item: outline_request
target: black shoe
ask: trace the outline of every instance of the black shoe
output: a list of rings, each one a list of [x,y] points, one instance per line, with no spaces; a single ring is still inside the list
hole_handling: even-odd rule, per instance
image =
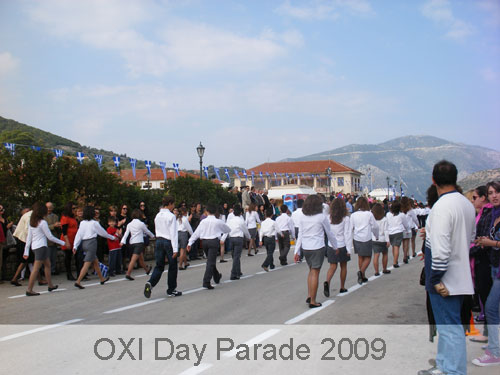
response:
[[[383,270],[383,272],[382,270],[383,274],[389,274],[392,272],[389,270]]]
[[[380,273],[378,272],[373,275],[375,276],[380,276]]]
[[[175,290],[173,291],[167,291],[167,296],[171,297],[175,297],[182,296],[182,292]]]
[[[399,268],[400,267],[398,263],[397,263],[392,266],[395,268]]]
[[[248,256],[255,256],[253,254],[249,253]]]
[[[109,279],[109,275],[105,280],[101,281],[100,284],[103,285],[108,281],[109,281],[110,277]]]
[[[322,304],[320,303],[316,303],[318,304],[309,304],[309,308],[317,308],[322,306]]]
[[[10,281],[10,283],[14,286],[19,287],[17,286],[21,286],[21,284],[17,281]]]
[[[48,287],[48,291],[51,292],[54,290],[58,289],[58,285],[53,286],[55,287]]]
[[[150,283],[148,281],[145,285],[144,290],[144,295],[146,298],[150,298],[151,294],[151,290],[152,288]]]
[[[240,278],[241,277],[232,276],[231,275],[230,280],[239,280]]]
[[[146,272],[146,275],[149,275],[152,269],[152,267],[150,264]]]
[[[222,275],[220,272],[216,275],[214,275],[214,281],[216,284],[220,284],[219,283],[221,279]]]
[[[226,260],[222,259],[221,258],[220,263],[223,263],[228,262]]]
[[[131,281],[134,281],[135,279],[129,275],[124,276],[127,277],[125,278]]]
[[[275,269],[275,265],[273,264],[271,264],[270,267],[271,271],[273,269]]]
[[[74,283],[74,286],[80,289],[85,289],[85,287],[80,284],[76,283]]]
[[[346,293],[348,290],[344,288],[342,288],[338,291],[341,293]]]
[[[309,304],[311,302],[311,298],[309,296],[306,300],[306,304]]]
[[[239,277],[243,276],[243,273],[240,272],[239,275]]]
[[[362,279],[363,283],[369,282],[368,281],[368,279],[364,277]]]
[[[67,280],[72,281],[76,281],[76,278],[71,274],[67,274]]]
[[[40,295],[40,293],[34,292],[32,292],[26,291],[26,296],[36,296]]]
[[[363,276],[361,271],[358,271],[357,274],[357,281],[359,285],[360,283],[360,286],[363,282]]]
[[[408,264],[408,258],[405,257],[403,260],[404,264]]]
[[[324,283],[324,294],[326,298],[330,297],[329,286],[329,284],[326,280]]]
[[[215,287],[210,284],[206,285],[203,285],[203,289],[204,288],[209,290],[214,289],[214,288]]]

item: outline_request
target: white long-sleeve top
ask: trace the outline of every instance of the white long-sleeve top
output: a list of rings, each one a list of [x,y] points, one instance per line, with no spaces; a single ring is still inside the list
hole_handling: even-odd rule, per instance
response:
[[[345,216],[340,224],[330,224],[331,229],[336,239],[338,248],[341,248],[345,246],[348,253],[351,254],[353,245],[352,242],[352,231],[350,227],[350,216]],[[328,246],[333,247],[331,242],[328,240]]]
[[[130,234],[130,239],[129,243],[131,244],[144,243],[144,235],[148,235],[150,238],[154,238],[154,234],[148,229],[144,222],[138,219],[133,219],[127,226],[126,231],[121,240],[121,244],[125,244],[128,237]]]
[[[351,215],[350,220],[350,226],[353,233],[353,239],[357,241],[364,242],[369,242],[372,238],[372,234],[377,238],[379,237],[379,233],[378,226],[374,217],[371,211],[356,211]]]
[[[388,227],[388,233],[389,235],[393,235],[398,233],[402,233],[409,230],[408,224],[406,218],[403,213],[400,212],[398,215],[394,215],[390,212],[389,211],[386,215]]]
[[[154,221],[155,223],[155,232],[157,238],[163,238],[171,241],[171,244],[173,249],[173,253],[178,253],[178,231],[177,220],[174,214],[170,210],[166,208],[162,208],[156,216]]]
[[[80,224],[74,240],[73,248],[77,249],[81,243],[81,241],[96,238],[98,235],[102,237],[107,238],[111,240],[115,240],[114,236],[107,233],[107,232],[100,224],[100,223],[95,220],[83,220]]]
[[[261,224],[261,227],[259,231],[260,242],[262,242],[264,236],[265,237],[272,237],[276,238],[277,234],[281,235],[281,232],[279,227],[276,221],[275,221],[270,218],[266,218]]]
[[[406,215],[407,215],[410,228],[417,229],[418,229],[419,223],[418,224],[417,214],[414,209],[410,209],[407,213]]]
[[[305,214],[300,223],[298,238],[295,247],[295,254],[299,253],[301,249],[306,250],[318,250],[324,247],[325,245],[324,233],[326,232],[328,240],[331,242],[333,248],[337,249],[338,247],[336,239],[331,229],[328,217],[322,213],[309,216]]]
[[[302,208],[298,208],[292,213],[291,217],[294,224],[294,227],[298,228],[299,226],[300,220],[304,215],[302,211]]]
[[[25,245],[24,256],[29,256],[29,248],[36,249],[47,246],[47,239],[62,246],[66,243],[53,236],[50,230],[46,221],[42,219],[39,223],[37,227],[29,226]]]
[[[230,229],[230,232],[223,235],[221,241],[225,241],[227,237],[244,237],[249,239],[251,236],[245,223],[244,219],[240,216],[236,216],[233,214],[231,218],[229,218],[226,224]]]
[[[285,213],[282,213],[281,215],[276,218],[276,223],[278,227],[280,232],[289,231],[290,236],[291,238],[295,238],[295,234],[294,225],[292,218]]]
[[[193,233],[193,231],[191,226],[188,220],[187,216],[182,216],[181,220],[177,220],[178,227],[178,231],[181,232],[188,232],[191,236]]]
[[[198,238],[205,239],[212,239],[221,238],[221,235],[231,232],[231,228],[225,223],[222,220],[218,219],[213,215],[208,215],[205,219],[201,221],[197,228],[189,239],[188,246],[191,246]]]
[[[378,240],[372,233],[372,241],[383,242],[389,242],[388,223],[387,219],[388,218],[384,217],[380,220],[376,220],[376,221],[379,231]]]
[[[260,219],[256,211],[251,211],[253,212],[246,212],[245,217],[246,224],[248,228],[249,229],[253,229],[257,227],[257,223],[260,223]]]

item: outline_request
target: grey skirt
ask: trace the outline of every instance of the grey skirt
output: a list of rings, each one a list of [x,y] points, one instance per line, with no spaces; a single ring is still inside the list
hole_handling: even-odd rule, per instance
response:
[[[385,254],[389,251],[388,250],[386,242],[382,242],[374,241],[372,243],[373,249],[373,253],[378,254],[376,253],[381,253]]]
[[[185,231],[179,231],[178,234],[178,243],[179,249],[186,249],[188,244],[189,236],[189,232]]]
[[[48,258],[49,258],[50,254],[49,248],[45,246],[44,247],[33,249],[33,251],[35,255],[35,261],[43,261]]]
[[[93,239],[83,240],[81,244],[82,251],[85,253],[84,262],[92,262],[97,258],[96,254],[97,250],[97,238],[91,238]]]
[[[400,233],[390,234],[389,237],[391,245],[392,246],[396,246],[400,247],[403,239],[403,232],[398,232]]]
[[[325,256],[325,249],[324,247],[317,250],[302,250],[303,253],[307,263],[310,268],[316,269],[320,269],[324,260]]]
[[[345,246],[338,249],[338,256],[333,248],[328,246],[327,249],[327,254],[328,262],[331,264],[344,263],[350,261],[350,257],[347,252],[347,250]]]
[[[249,228],[248,230],[251,237],[251,239],[257,239],[257,228]]]
[[[371,240],[364,242],[353,240],[354,250],[354,252],[360,256],[371,257],[372,255],[372,240]]]

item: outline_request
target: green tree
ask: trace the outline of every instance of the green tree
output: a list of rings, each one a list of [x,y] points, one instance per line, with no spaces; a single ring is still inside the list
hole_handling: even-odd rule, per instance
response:
[[[5,142],[26,145],[35,145],[35,137],[30,133],[25,131],[17,130],[7,130],[0,133],[0,142],[3,143]]]
[[[237,197],[219,185],[204,179],[202,180],[193,178],[188,176],[189,177],[179,177],[174,180],[170,180],[167,182],[166,191],[170,194],[174,196],[176,200],[176,204],[180,204],[182,202],[186,202],[188,205],[199,202],[206,204],[211,203],[221,205],[224,203],[232,204],[237,203]]]

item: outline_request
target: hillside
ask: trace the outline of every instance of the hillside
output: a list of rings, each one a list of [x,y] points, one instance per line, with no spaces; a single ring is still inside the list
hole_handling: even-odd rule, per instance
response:
[[[481,170],[498,168],[500,164],[500,152],[495,150],[482,147],[450,142],[446,140],[430,136],[407,136],[394,139],[375,145],[351,145],[298,158],[285,160],[291,161],[332,159],[360,171],[365,174],[362,178],[362,185],[370,188],[370,182],[368,176],[371,171],[373,188],[388,186],[385,178],[389,177],[392,185],[395,181],[401,182],[406,195],[413,195],[418,199],[424,199],[426,189],[431,183],[431,174],[433,165],[439,160],[446,159],[456,164],[459,171],[459,181],[473,173]]]
[[[500,167],[495,169],[483,170],[472,174],[459,181],[459,185],[463,188],[464,192],[471,190],[477,187],[485,184],[491,181],[500,181]]]

